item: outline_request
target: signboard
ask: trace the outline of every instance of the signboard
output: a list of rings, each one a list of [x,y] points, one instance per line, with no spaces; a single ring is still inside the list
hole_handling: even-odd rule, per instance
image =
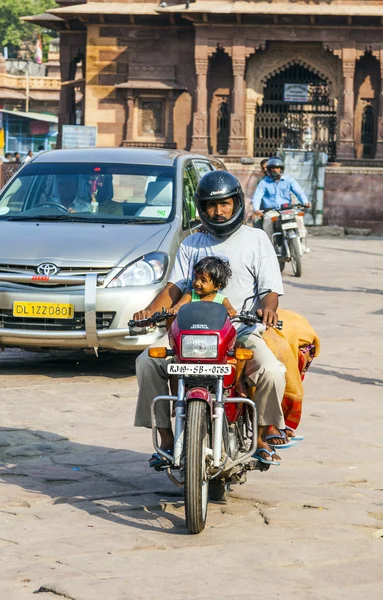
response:
[[[93,126],[64,125],[63,125],[62,130],[62,149],[75,149],[96,147],[97,137],[97,127]]]
[[[284,84],[284,102],[291,102],[304,103],[308,102],[308,98],[309,86],[308,84]]]
[[[38,121],[34,120],[30,120],[29,125],[30,135],[46,135],[49,133],[50,125],[48,122]]]

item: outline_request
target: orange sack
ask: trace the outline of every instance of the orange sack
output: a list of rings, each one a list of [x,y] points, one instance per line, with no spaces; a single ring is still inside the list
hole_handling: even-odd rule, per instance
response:
[[[282,331],[270,328],[264,333],[263,338],[268,346],[278,359],[286,368],[286,385],[284,397],[282,404],[286,425],[294,429],[298,427],[301,417],[304,392],[302,381],[313,358],[318,356],[320,351],[320,341],[315,331],[305,317],[292,311],[279,309],[278,314],[283,323]]]

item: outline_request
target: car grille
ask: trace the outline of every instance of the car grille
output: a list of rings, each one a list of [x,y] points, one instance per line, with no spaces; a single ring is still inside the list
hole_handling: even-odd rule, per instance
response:
[[[85,330],[85,316],[83,312],[75,312],[73,319],[40,319],[24,317],[15,317],[12,310],[4,309],[0,309],[0,328],[7,329],[14,329],[36,331],[68,331]],[[110,327],[116,312],[96,312],[96,322],[97,330],[107,329]]]
[[[100,275],[106,275],[110,272],[111,268],[83,267],[59,267],[58,276],[71,276],[69,277],[78,276],[83,276],[89,273],[96,273]],[[37,266],[29,266],[6,264],[0,264],[0,274],[13,274],[32,275],[36,275],[37,271]],[[36,289],[46,288],[50,289],[55,288],[74,287],[66,284],[44,284],[40,282],[35,283],[22,283],[21,285]],[[83,285],[81,282],[79,285]],[[20,284],[13,284],[16,285]]]

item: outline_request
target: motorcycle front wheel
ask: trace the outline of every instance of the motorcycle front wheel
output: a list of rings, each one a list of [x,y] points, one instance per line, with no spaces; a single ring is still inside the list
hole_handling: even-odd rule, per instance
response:
[[[292,268],[294,276],[299,277],[302,275],[302,258],[300,252],[300,244],[298,238],[294,237],[289,240],[289,244],[291,259]]]
[[[190,532],[196,534],[201,532],[205,527],[207,515],[209,488],[209,482],[207,476],[207,449],[211,447],[210,421],[206,402],[199,400],[194,400],[188,403],[186,422],[185,459],[185,511],[186,525]]]

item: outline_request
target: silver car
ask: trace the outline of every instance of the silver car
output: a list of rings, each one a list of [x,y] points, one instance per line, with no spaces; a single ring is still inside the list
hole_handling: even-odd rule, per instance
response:
[[[214,158],[176,151],[132,149],[98,149],[60,150],[42,153],[21,168],[0,193],[0,344],[4,347],[10,346],[28,348],[100,348],[129,351],[140,350],[157,339],[158,333],[137,337],[127,336],[127,324],[135,312],[145,307],[165,285],[180,242],[200,224],[194,202],[194,194],[200,177],[211,170],[224,168],[224,164]]]

